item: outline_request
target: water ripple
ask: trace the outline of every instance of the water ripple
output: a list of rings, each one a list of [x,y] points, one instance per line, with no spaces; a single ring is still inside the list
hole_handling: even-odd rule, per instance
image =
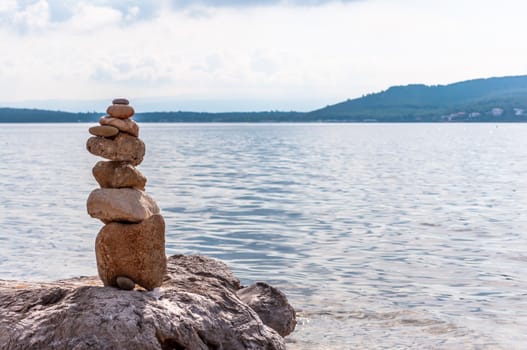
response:
[[[240,124],[216,125],[142,124],[141,136],[147,145],[147,154],[139,169],[148,177],[147,190],[158,201],[167,222],[167,253],[200,253],[226,260],[245,285],[263,279],[284,289],[301,314],[297,331],[288,339],[290,349],[399,349],[414,348],[521,349],[527,341],[526,255],[527,247],[527,194],[526,125],[504,125],[497,129],[492,125],[372,125],[246,125]],[[97,159],[84,150],[88,125],[3,125],[0,134],[0,278],[53,279],[95,274],[94,239],[102,224],[88,217],[84,203],[90,191],[97,186],[90,173]]]

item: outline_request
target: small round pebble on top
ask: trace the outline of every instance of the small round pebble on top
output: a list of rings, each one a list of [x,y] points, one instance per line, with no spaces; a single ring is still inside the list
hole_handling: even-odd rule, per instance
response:
[[[113,104],[125,105],[129,105],[129,100],[125,98],[117,98],[113,100],[112,103]]]

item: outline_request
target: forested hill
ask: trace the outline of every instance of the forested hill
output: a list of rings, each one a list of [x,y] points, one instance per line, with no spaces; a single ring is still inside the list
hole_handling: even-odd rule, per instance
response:
[[[0,108],[0,123],[35,123],[58,122],[56,123],[65,122],[90,122],[97,121],[102,114],[100,113],[73,113],[60,111],[56,111],[33,109],[11,108]]]
[[[190,123],[199,122],[296,122],[301,121],[305,113],[272,111],[266,112],[237,112],[215,113],[207,113],[178,111],[176,112],[157,112],[137,113],[133,118],[139,122],[186,122]],[[71,123],[78,122],[97,122],[104,113],[75,113],[34,109],[0,108],[0,123],[40,123],[53,122],[58,123],[67,122]]]
[[[396,86],[383,91],[333,105],[308,113],[305,117],[314,120],[321,118],[325,120],[340,121],[527,121],[527,76],[508,77],[471,80],[447,85],[437,85],[433,86],[419,85]]]
[[[367,95],[306,113],[273,111],[261,112],[204,113],[179,111],[175,112],[160,112],[138,113],[134,118],[140,122],[527,122],[527,76],[506,77],[472,80],[446,85],[429,86],[416,84],[392,87],[384,91]],[[75,113],[30,109],[0,108],[0,122],[97,122],[102,113]]]

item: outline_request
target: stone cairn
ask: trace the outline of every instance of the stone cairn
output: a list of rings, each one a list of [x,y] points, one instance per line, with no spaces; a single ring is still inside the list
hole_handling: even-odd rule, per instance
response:
[[[100,118],[99,125],[89,128],[89,133],[95,135],[87,140],[87,150],[94,155],[108,159],[110,161],[99,161],[93,168],[93,175],[101,188],[92,191],[87,201],[87,208],[89,215],[102,221],[105,225],[98,234],[95,246],[98,274],[105,286],[112,286],[127,290],[133,290],[136,284],[150,291],[161,286],[166,270],[165,239],[165,224],[155,200],[145,193],[146,178],[135,167],[142,162],[145,152],[145,144],[139,138],[139,128],[136,122],[130,118],[136,113],[127,99],[114,99],[107,111],[108,115]]]

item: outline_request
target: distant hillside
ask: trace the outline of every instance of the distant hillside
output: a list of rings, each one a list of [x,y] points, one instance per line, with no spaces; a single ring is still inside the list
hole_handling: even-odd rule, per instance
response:
[[[527,76],[507,77],[471,80],[447,85],[426,86],[418,84],[391,87],[385,91],[370,94],[359,98],[346,101],[307,113],[271,111],[263,112],[242,112],[210,113],[188,112],[187,111],[139,113],[133,118],[140,122],[527,122]],[[0,122],[97,122],[102,113],[75,113],[30,109],[0,108]]]
[[[190,123],[199,122],[296,122],[301,121],[305,113],[272,111],[266,112],[241,112],[219,113],[207,113],[178,111],[176,112],[161,112],[137,113],[133,118],[139,122],[186,122]],[[57,123],[96,122],[106,113],[75,113],[34,109],[0,108],[0,123],[43,123],[50,122]]]
[[[185,112],[180,111],[176,112],[161,112],[139,113],[133,118],[140,122],[218,122],[298,122],[303,120],[305,113],[272,111],[266,112],[237,112],[215,113]]]
[[[96,113],[74,113],[58,111],[54,111],[34,109],[4,108],[0,108],[0,123],[35,123],[58,122],[92,122],[97,121],[102,114]]]
[[[418,85],[396,86],[381,92],[367,95],[357,99],[349,100],[308,113],[305,117],[310,120],[355,121],[378,121],[382,122],[393,121],[527,121],[527,76],[480,79],[461,82],[448,85],[438,85],[434,86]]]

